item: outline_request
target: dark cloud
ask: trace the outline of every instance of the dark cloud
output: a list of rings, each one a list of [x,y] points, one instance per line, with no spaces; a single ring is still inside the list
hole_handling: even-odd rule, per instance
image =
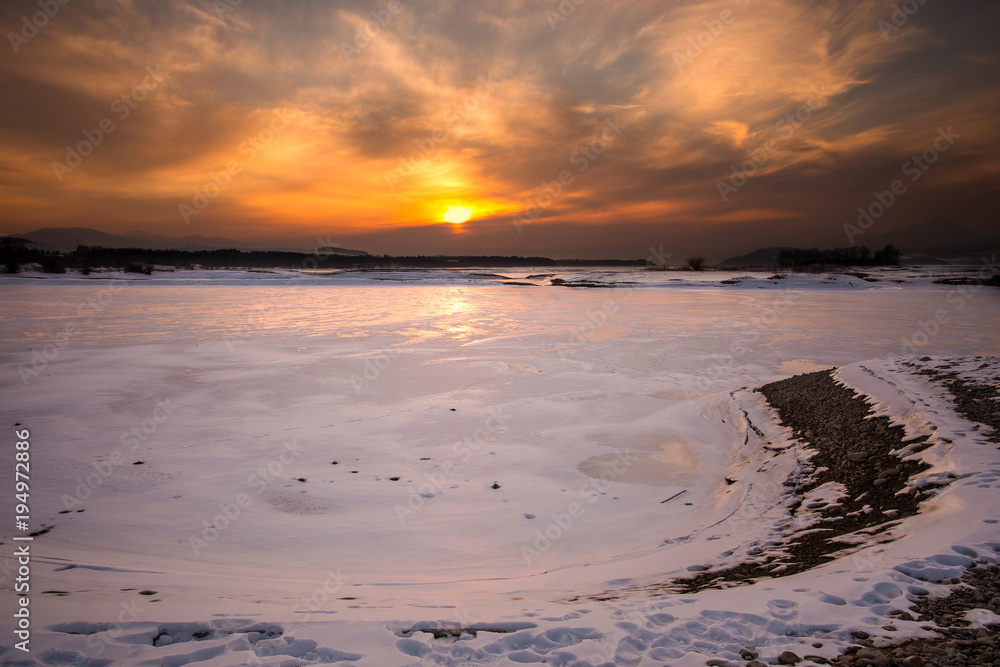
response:
[[[995,227],[998,127],[994,121],[1000,98],[995,73],[1000,57],[994,34],[1000,9],[994,2],[926,3],[904,21],[886,3],[702,0],[559,3],[546,0],[507,0],[491,3],[368,0],[264,2],[99,0],[65,5],[31,37],[0,54],[0,192],[4,232],[54,224],[91,225],[114,233],[139,228],[154,232],[298,239],[317,229],[379,252],[457,252],[487,250],[532,254],[641,256],[649,245],[670,244],[696,252],[699,241],[717,248],[760,242],[781,243],[833,237],[854,210],[900,175],[905,160],[932,144],[938,128],[952,126],[962,137],[879,223],[898,227],[942,214],[981,232]],[[51,166],[109,116],[116,127],[62,183]],[[227,163],[239,168],[189,227],[177,213]],[[165,74],[125,118],[116,118],[112,104],[141,84],[149,66]],[[16,0],[0,5],[0,27],[17,34],[38,3]],[[754,155],[767,157],[732,194],[722,197],[718,185]],[[446,204],[468,204],[476,214],[460,233],[439,221]],[[511,220],[533,203],[544,202],[534,222],[518,234]],[[574,178],[550,201],[538,198],[567,169]],[[782,121],[818,95],[822,98],[799,123]],[[626,127],[607,143],[599,138],[609,119]],[[270,133],[275,112],[295,118]],[[581,162],[580,149],[588,145],[595,153]]]

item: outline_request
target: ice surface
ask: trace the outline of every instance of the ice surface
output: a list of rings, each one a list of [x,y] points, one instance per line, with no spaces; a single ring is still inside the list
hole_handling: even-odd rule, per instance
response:
[[[892,621],[898,633],[882,630],[892,609],[905,608],[914,586],[936,595],[972,561],[996,559],[1000,462],[977,426],[956,415],[944,389],[897,362],[912,351],[952,360],[972,379],[997,377],[979,358],[1000,351],[996,293],[930,284],[932,276],[907,269],[877,284],[845,276],[758,277],[722,287],[712,281],[734,276],[650,272],[575,272],[562,277],[620,283],[614,290],[507,286],[500,280],[439,272],[412,285],[401,274],[332,276],[206,272],[165,274],[123,285],[74,278],[3,277],[0,355],[5,423],[32,430],[32,529],[52,528],[32,543],[32,660],[70,663],[79,656],[125,664],[280,664],[284,661],[370,665],[443,664],[703,664],[707,655],[737,660],[744,645],[773,657],[785,649],[831,656],[859,628],[877,637],[922,633],[919,622]],[[759,394],[741,389],[799,372],[837,366],[839,380],[871,397],[877,409],[914,435],[930,435],[927,479],[977,480],[977,485],[951,484],[895,530],[893,543],[855,545],[846,556],[807,573],[689,595],[649,594],[653,585],[757,556],[793,531],[782,483],[798,470],[803,454]],[[9,588],[15,574],[10,526],[4,528],[0,574]],[[836,484],[815,489],[808,503],[836,503]],[[4,627],[0,660],[24,659]],[[943,308],[949,321],[929,326]]]

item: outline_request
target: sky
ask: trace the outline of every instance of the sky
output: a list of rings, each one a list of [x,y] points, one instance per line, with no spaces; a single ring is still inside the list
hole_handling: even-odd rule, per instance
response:
[[[0,87],[0,233],[24,233],[43,227],[89,227],[112,233],[142,232],[172,236],[201,235],[290,246],[334,245],[390,254],[514,254],[585,258],[738,253],[765,246],[862,243],[854,228],[874,234],[944,216],[976,232],[995,230],[1000,199],[1000,39],[1000,3],[983,1],[623,0],[343,0],[147,0],[9,0],[0,4]]]

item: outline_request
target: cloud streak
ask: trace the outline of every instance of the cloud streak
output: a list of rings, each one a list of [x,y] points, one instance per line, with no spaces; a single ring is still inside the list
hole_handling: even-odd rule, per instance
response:
[[[320,233],[365,244],[370,252],[527,252],[556,255],[641,257],[650,245],[698,244],[699,234],[726,233],[732,244],[795,241],[833,236],[858,205],[893,178],[901,163],[949,123],[968,137],[884,219],[885,229],[945,215],[981,231],[995,223],[998,129],[992,118],[1000,97],[993,75],[1000,57],[989,29],[1000,17],[994,2],[968,2],[960,8],[931,0],[889,34],[878,25],[890,17],[883,2],[802,3],[791,0],[748,0],[579,2],[570,14],[550,0],[508,0],[490,3],[359,0],[278,5],[256,0],[235,3],[99,0],[66,4],[33,38],[0,56],[0,196],[6,233],[60,225],[87,225],[118,233],[138,229],[164,234],[297,239]],[[571,159],[614,119],[628,128],[519,235],[509,220],[572,165]],[[767,159],[732,197],[721,199],[716,184],[765,147]],[[108,117],[115,126],[61,181],[55,168]],[[178,212],[234,161],[241,167],[198,214],[187,220]],[[17,0],[0,8],[0,26],[14,34],[39,5]],[[260,136],[277,111],[293,118],[248,159],[247,139]],[[824,98],[790,134],[775,125],[817,96]],[[447,205],[468,205],[474,218],[460,228],[441,222]],[[150,71],[159,72],[154,86],[142,86]]]

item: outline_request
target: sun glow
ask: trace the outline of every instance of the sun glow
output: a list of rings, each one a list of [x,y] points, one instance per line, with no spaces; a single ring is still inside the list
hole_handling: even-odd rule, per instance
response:
[[[457,224],[467,221],[471,217],[472,212],[469,208],[462,206],[449,206],[443,217],[444,221]]]

